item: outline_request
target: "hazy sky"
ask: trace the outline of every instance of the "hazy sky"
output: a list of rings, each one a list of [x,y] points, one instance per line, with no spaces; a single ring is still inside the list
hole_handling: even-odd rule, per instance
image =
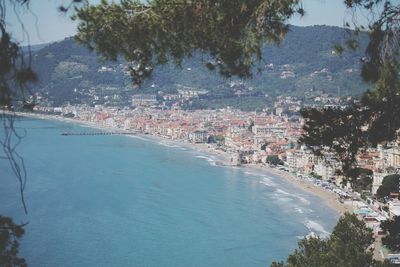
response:
[[[31,44],[45,43],[64,39],[66,37],[74,35],[76,31],[76,24],[70,20],[68,15],[61,14],[57,11],[57,7],[61,4],[70,2],[72,0],[32,0],[30,3],[30,10],[19,9],[20,18],[24,25],[25,29],[29,34],[29,40],[16,16],[12,6],[7,3],[7,12],[6,19],[14,37],[23,44],[27,44],[30,40]],[[343,26],[343,22],[346,14],[345,7],[342,0],[303,0],[304,7],[306,11],[305,17],[292,19],[289,23],[301,26],[316,25],[326,25]],[[91,3],[99,2],[99,0],[90,0]]]

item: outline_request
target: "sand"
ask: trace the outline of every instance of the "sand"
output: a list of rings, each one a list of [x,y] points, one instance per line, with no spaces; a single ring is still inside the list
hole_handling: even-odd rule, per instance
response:
[[[303,191],[316,196],[320,198],[327,206],[336,211],[341,215],[347,212],[352,212],[354,208],[350,205],[346,204],[339,201],[339,196],[335,193],[318,186],[316,186],[310,182],[297,178],[296,176],[290,173],[276,169],[266,166],[254,166],[251,168],[256,168],[257,170],[261,170],[267,173],[275,175],[284,179]]]

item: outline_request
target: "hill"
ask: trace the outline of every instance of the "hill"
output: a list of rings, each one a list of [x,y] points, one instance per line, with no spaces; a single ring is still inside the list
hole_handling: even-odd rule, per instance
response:
[[[254,71],[253,79],[241,80],[235,78],[225,79],[210,71],[204,66],[204,59],[199,55],[186,59],[180,68],[170,65],[162,66],[156,70],[151,79],[147,80],[140,89],[135,89],[126,70],[126,63],[122,60],[115,62],[101,61],[96,54],[77,44],[70,38],[46,46],[38,51],[34,52],[33,66],[39,76],[40,82],[33,87],[32,91],[38,94],[44,102],[48,101],[53,105],[59,105],[69,102],[73,104],[77,103],[121,105],[129,105],[132,94],[177,93],[177,88],[186,87],[208,90],[208,94],[185,104],[186,108],[209,108],[220,107],[228,105],[248,109],[264,106],[276,96],[281,95],[290,95],[308,98],[324,93],[343,96],[350,95],[358,95],[372,86],[361,82],[359,63],[363,49],[351,53],[347,52],[339,56],[332,51],[334,44],[343,42],[347,36],[345,30],[339,27],[323,26],[297,27],[293,26],[280,46],[266,45],[263,52],[264,59]],[[360,43],[364,48],[367,40],[365,35]]]

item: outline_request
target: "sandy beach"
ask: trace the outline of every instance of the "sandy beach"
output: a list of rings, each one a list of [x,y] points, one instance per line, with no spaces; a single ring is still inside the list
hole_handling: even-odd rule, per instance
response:
[[[243,165],[242,168],[247,168],[254,169],[265,174],[277,176],[284,179],[304,192],[317,196],[330,208],[341,214],[352,211],[352,206],[339,202],[339,198],[338,195],[321,187],[315,186],[312,183],[299,179],[293,174],[270,167],[266,165]],[[171,146],[177,146],[184,147],[203,153],[214,156],[218,164],[229,167],[230,163],[230,153],[218,150],[207,144],[194,144],[177,140],[172,140],[161,136],[137,134],[137,136]],[[76,124],[105,131],[119,130],[117,132],[124,132],[124,129],[116,129],[102,126],[97,124],[97,123],[82,121],[70,118],[66,118],[58,116],[49,115],[32,113],[26,113],[16,112],[15,115],[39,119],[54,120]]]
[[[269,167],[255,166],[251,166],[251,168],[255,168],[264,172],[278,176],[283,178],[292,184],[305,192],[312,194],[319,197],[327,206],[336,211],[342,215],[346,212],[352,212],[353,207],[344,203],[339,202],[339,198],[338,195],[319,186],[315,186],[309,182],[301,180],[294,175],[290,173]]]

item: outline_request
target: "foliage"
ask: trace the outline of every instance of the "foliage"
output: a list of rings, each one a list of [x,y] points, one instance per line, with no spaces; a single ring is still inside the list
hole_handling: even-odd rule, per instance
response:
[[[223,144],[225,140],[225,137],[220,135],[213,135],[208,138],[208,143],[217,143],[219,145]]]
[[[282,165],[285,163],[276,155],[268,155],[266,161],[268,163],[274,165]]]
[[[37,80],[37,78],[30,65],[30,58],[25,58],[24,53],[16,42],[12,40],[11,36],[7,29],[7,25],[5,21],[5,7],[1,3],[0,16],[0,89],[0,108],[12,108],[12,102],[14,98],[18,97],[25,101],[26,85]],[[10,1],[15,5],[23,5],[25,1]]]
[[[251,132],[254,126],[254,121],[251,120],[251,122],[249,126],[248,127],[248,131],[250,131]]]
[[[31,55],[29,47],[27,55],[21,48],[12,38],[7,28],[8,24],[5,20],[6,10],[4,1],[0,3],[0,110],[12,110],[17,101],[21,102],[23,107],[32,107],[32,103],[28,102],[29,91],[27,90],[27,86],[32,83],[37,81],[37,77],[31,67]],[[0,145],[5,155],[0,158],[8,160],[10,166],[18,181],[19,185],[19,191],[24,209],[27,214],[27,210],[23,194],[26,181],[26,172],[23,158],[17,153],[17,147],[20,143],[24,135],[18,132],[14,127],[14,115],[1,112],[0,117],[1,122],[4,132],[0,139]],[[19,7],[28,5],[28,0],[10,0],[10,6],[12,4],[16,13]]]
[[[27,87],[29,84],[37,81],[37,77],[31,67],[31,58],[30,47],[25,51],[21,48],[17,42],[13,40],[8,28],[9,24],[5,21],[6,11],[6,1],[0,1],[0,112],[0,120],[4,131],[1,136],[0,140],[0,144],[3,154],[0,155],[0,159],[7,160],[13,173],[14,173],[18,182],[20,195],[25,214],[27,214],[27,209],[24,198],[24,191],[26,180],[26,172],[23,158],[18,154],[17,149],[24,135],[19,133],[14,126],[14,122],[15,116],[11,113],[2,112],[12,110],[17,102],[21,102],[23,107],[31,107],[33,104],[28,102],[29,94]],[[0,215],[0,266],[10,267],[15,266],[27,266],[25,260],[18,256],[19,240],[24,233],[23,225],[17,225],[8,217],[4,217]],[[8,0],[8,4],[13,7],[15,13],[17,13],[20,7],[24,7],[28,5],[29,0]]]
[[[310,176],[316,179],[321,180],[322,178],[322,176],[317,174],[318,173],[312,172],[311,171]]]
[[[364,96],[360,104],[354,104],[346,108],[303,109],[301,113],[305,120],[304,130],[305,132],[299,140],[308,146],[316,155],[321,156],[332,153],[336,154],[336,158],[341,164],[341,172],[349,177],[354,178],[354,173],[352,170],[358,153],[364,148],[375,146],[381,142],[394,140],[397,136],[397,131],[400,127],[400,95],[394,95],[382,98],[375,97],[375,94],[369,93]]]
[[[27,265],[24,259],[19,257],[18,256],[19,239],[21,238],[24,233],[23,226],[15,224],[12,219],[8,217],[4,217],[0,215],[0,266],[8,267],[19,266],[23,267]]]
[[[264,143],[260,148],[260,150],[261,150],[265,151],[267,147],[268,143]]]
[[[381,266],[380,263],[374,261],[372,257],[373,253],[368,248],[374,242],[372,231],[366,227],[365,223],[352,214],[346,213],[340,218],[331,235],[326,239],[322,239],[318,237],[306,237],[299,242],[298,247],[292,254],[288,256],[286,263],[282,262],[275,262],[270,265],[276,267],[283,266],[294,267],[332,267],[336,266],[351,267]]]
[[[364,80],[375,83],[375,91],[365,93],[360,103],[351,104],[344,109],[337,109],[328,108],[320,110],[316,109],[308,109],[301,111],[306,122],[304,128],[305,132],[300,140],[307,145],[318,155],[323,155],[334,152],[338,161],[342,164],[340,172],[352,178],[352,170],[356,160],[356,155],[365,147],[374,146],[379,143],[395,140],[398,136],[397,131],[400,127],[400,97],[399,74],[399,31],[397,18],[400,6],[391,2],[395,1],[385,1],[382,5],[380,0],[370,0],[356,1],[346,0],[345,3],[350,10],[360,8],[375,15],[375,9],[379,10],[379,16],[371,21],[369,25],[369,42],[365,51],[366,55],[362,62],[362,76]],[[357,48],[356,41],[349,39],[350,48]],[[356,27],[356,35],[362,31],[363,27]]]
[[[381,222],[381,229],[385,232],[386,236],[382,238],[382,244],[388,247],[391,251],[398,252],[400,251],[400,216],[395,216],[392,220],[388,220]]]
[[[399,192],[400,182],[400,175],[398,174],[392,174],[394,175],[389,175],[383,178],[382,184],[381,185],[378,189],[376,195],[378,199],[383,199],[390,196],[390,193],[395,192]]]
[[[359,193],[361,193],[364,191],[370,191],[372,187],[373,178],[372,177],[373,172],[371,170],[360,168],[356,168],[352,171],[355,172],[351,175],[356,178],[352,180],[352,186],[353,190]]]
[[[210,71],[215,69],[224,76],[250,77],[254,61],[263,59],[261,51],[263,44],[267,41],[278,43],[289,29],[285,21],[295,14],[303,15],[304,11],[297,0],[270,1],[266,0],[221,0],[217,1],[203,0],[192,1],[172,0],[154,0],[143,2],[136,0],[123,0],[119,3],[103,1],[98,5],[86,5],[82,7],[77,7],[73,19],[79,21],[77,39],[91,49],[95,50],[107,59],[115,60],[121,55],[131,64],[130,70],[134,83],[140,85],[143,78],[149,77],[157,65],[165,64],[171,60],[178,66],[182,63],[182,59],[191,56],[197,51],[211,57],[203,63]]]

